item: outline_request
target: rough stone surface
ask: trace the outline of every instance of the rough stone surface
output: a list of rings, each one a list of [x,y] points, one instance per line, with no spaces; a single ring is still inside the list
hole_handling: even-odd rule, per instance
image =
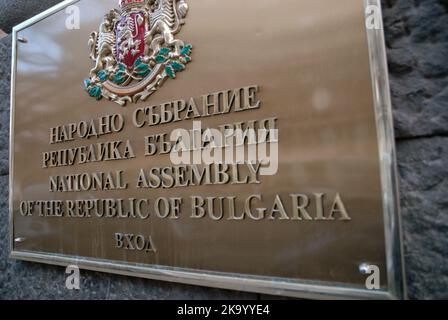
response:
[[[448,51],[448,0],[383,0],[383,8],[390,74],[392,98],[394,110],[396,134],[398,138],[405,138],[448,134],[448,65],[447,61]]]
[[[0,0],[0,29],[4,30],[6,33],[10,33],[13,27],[18,24],[49,8],[58,3],[62,0],[40,0],[36,1],[24,0]]]
[[[397,142],[406,272],[409,297],[415,299],[448,299],[448,201],[446,195],[448,186],[448,0],[382,0],[383,8]],[[83,271],[81,284],[83,289],[79,292],[68,292],[64,286],[64,270],[58,267],[8,260],[8,178],[9,92],[10,70],[10,37],[0,40],[0,299],[34,299],[38,298],[55,299],[219,299],[271,298],[266,296],[182,285]],[[0,0],[0,28],[6,29],[24,19],[23,13],[19,19],[12,17],[5,20],[11,11],[4,15],[6,3],[11,6],[10,1]],[[58,1],[26,1],[27,15],[31,16],[37,13],[30,8],[41,8]],[[13,5],[22,10],[20,4],[26,2],[16,0]]]
[[[399,170],[401,187],[401,208],[404,232],[405,259],[409,294],[411,298],[426,299],[448,299],[448,200],[447,196],[448,184],[448,137],[433,137],[427,138],[399,141],[397,145]]]
[[[448,66],[448,0],[383,0],[383,10],[396,136],[399,172],[406,272],[409,297],[417,299],[448,299],[448,294],[448,242],[448,202],[446,196],[448,188]]]

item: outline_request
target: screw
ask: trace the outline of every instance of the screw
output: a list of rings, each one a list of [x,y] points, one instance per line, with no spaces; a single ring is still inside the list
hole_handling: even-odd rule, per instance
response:
[[[15,243],[21,243],[25,241],[25,238],[21,237],[15,238]]]
[[[362,274],[368,274],[370,270],[369,264],[365,263],[363,263],[359,265],[359,272]]]

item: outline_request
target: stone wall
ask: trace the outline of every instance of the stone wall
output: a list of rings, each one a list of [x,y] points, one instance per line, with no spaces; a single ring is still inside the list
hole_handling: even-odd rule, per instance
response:
[[[383,6],[386,40],[388,51],[390,78],[394,116],[400,181],[401,205],[408,290],[410,298],[448,298],[448,151],[448,0],[383,0]]]
[[[47,9],[62,1],[60,0],[0,0],[0,29],[4,30],[7,33],[11,33],[12,27],[22,22]]]
[[[409,297],[415,299],[448,298],[448,174],[448,0],[383,0],[384,22],[388,54],[397,146],[403,226],[405,261]],[[225,299],[260,299],[268,297],[261,295],[182,285],[92,272],[82,271],[82,290],[76,292],[66,291],[64,269],[59,267],[8,260],[8,159],[10,65],[11,37],[0,40],[0,280],[0,299]],[[5,12],[11,10],[10,1],[0,0],[0,28],[9,31],[11,25],[21,21],[13,12],[20,12],[23,19],[59,1],[25,1],[15,1],[9,18],[5,19]]]

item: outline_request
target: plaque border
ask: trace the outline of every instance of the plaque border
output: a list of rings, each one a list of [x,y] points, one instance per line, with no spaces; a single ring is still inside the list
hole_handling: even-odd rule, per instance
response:
[[[164,281],[257,293],[312,299],[403,299],[407,298],[402,242],[396,156],[392,109],[384,32],[381,19],[381,29],[370,29],[366,28],[375,112],[379,146],[381,183],[385,231],[387,282],[387,290],[367,290],[320,281],[308,281],[215,272],[123,262],[57,254],[14,250],[13,198],[14,146],[15,86],[18,32],[81,0],[66,0],[14,27],[12,33],[11,95],[10,126],[10,148],[9,207],[10,259],[14,259],[62,266],[76,265],[83,269]],[[381,9],[380,0],[363,0],[365,10],[371,5]]]

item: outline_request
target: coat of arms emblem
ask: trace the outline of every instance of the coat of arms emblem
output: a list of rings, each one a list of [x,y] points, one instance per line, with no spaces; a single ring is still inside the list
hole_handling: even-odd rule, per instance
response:
[[[104,97],[123,106],[128,102],[144,101],[162,85],[166,79],[175,78],[177,72],[183,71],[191,60],[192,46],[174,37],[181,29],[188,11],[186,0],[119,0],[119,9],[114,9],[105,15],[98,32],[93,32],[88,42],[90,50],[90,58],[96,63],[90,72],[90,77],[84,80],[84,86],[89,95],[99,100]]]

